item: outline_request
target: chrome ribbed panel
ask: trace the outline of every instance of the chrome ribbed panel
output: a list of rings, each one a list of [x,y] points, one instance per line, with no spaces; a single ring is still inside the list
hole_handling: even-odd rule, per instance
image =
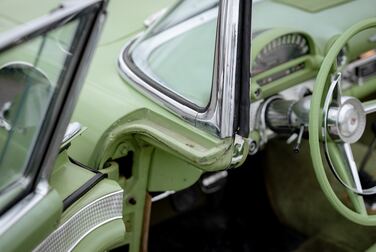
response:
[[[74,215],[61,225],[42,242],[34,251],[47,251],[62,252],[71,251],[85,236],[98,227],[113,220],[122,218],[123,200],[123,191],[119,191],[104,196],[90,203]]]

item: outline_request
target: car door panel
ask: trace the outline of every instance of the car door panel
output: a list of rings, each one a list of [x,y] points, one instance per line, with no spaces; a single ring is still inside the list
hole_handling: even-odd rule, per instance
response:
[[[37,246],[40,241],[55,229],[59,221],[62,210],[62,203],[59,194],[54,190],[50,190],[47,194],[37,193],[39,195],[31,194],[18,206],[18,211],[16,215],[2,216],[2,218],[16,219],[18,221],[7,221],[12,226],[0,235],[0,251],[30,251]],[[29,204],[29,200],[32,200],[34,204]],[[21,218],[17,218],[17,215],[21,215]],[[6,228],[3,225],[2,228]]]
[[[58,158],[53,172],[50,179],[50,184],[58,193],[63,204],[63,211],[59,221],[59,226],[33,251],[80,251],[79,247],[87,249],[86,245],[82,247],[81,243],[88,244],[96,251],[100,251],[100,248],[107,249],[116,245],[124,240],[125,232],[125,226],[123,220],[123,190],[115,181],[104,178],[106,174],[77,165],[70,161],[66,151],[63,151]],[[97,231],[105,235],[96,236]],[[110,235],[103,233],[109,230],[111,230]]]
[[[116,244],[125,231],[122,219],[122,211],[123,189],[113,181],[103,180],[103,176],[74,164],[67,158],[65,150],[69,145],[65,145],[55,165],[55,159],[68,121],[96,42],[105,17],[106,1],[95,0],[61,6],[45,16],[8,31],[0,38],[0,60],[3,77],[10,73],[13,79],[3,79],[0,83],[5,90],[2,94],[8,94],[9,85],[23,83],[11,98],[3,96],[2,105],[10,103],[2,117],[0,158],[3,171],[11,171],[17,166],[14,179],[9,179],[2,184],[7,187],[1,193],[0,204],[0,251],[29,251],[33,250],[66,251],[74,249],[76,245],[98,227],[108,225],[115,231],[114,238],[106,242],[98,238],[95,246]],[[40,90],[41,77],[33,82],[35,72],[48,79],[47,84]],[[102,178],[87,186],[95,178]],[[52,165],[57,169],[51,175]]]

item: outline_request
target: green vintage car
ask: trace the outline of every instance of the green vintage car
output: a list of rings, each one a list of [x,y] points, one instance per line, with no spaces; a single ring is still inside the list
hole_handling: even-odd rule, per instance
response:
[[[310,251],[376,251],[376,156],[373,152],[376,144],[376,39],[376,2],[372,0],[258,0],[184,0],[135,1],[125,0],[33,0],[2,0],[0,7],[0,251]]]

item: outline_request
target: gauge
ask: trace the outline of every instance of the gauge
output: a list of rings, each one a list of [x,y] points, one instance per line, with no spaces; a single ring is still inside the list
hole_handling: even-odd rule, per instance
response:
[[[303,34],[297,33],[290,33],[279,37],[273,40],[263,47],[256,57],[251,70],[252,76],[270,69],[274,67],[310,53],[309,44],[307,38]]]

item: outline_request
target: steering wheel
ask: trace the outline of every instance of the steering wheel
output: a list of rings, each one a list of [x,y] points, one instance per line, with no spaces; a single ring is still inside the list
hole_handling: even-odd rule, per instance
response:
[[[365,225],[376,225],[376,215],[368,215],[363,196],[376,193],[376,187],[363,189],[357,166],[354,159],[350,144],[357,142],[362,136],[364,132],[366,123],[366,115],[376,111],[376,100],[361,103],[357,98],[342,96],[341,91],[341,73],[334,73],[333,66],[341,49],[346,45],[349,40],[357,34],[367,29],[376,28],[376,18],[372,18],[360,22],[347,29],[344,33],[339,36],[332,46],[324,59],[318,74],[314,88],[310,107],[309,120],[309,142],[312,161],[316,176],[321,187],[324,193],[336,210],[349,219],[357,223]],[[348,194],[354,208],[347,207],[338,197],[330,183],[324,167],[325,160],[328,163],[336,178],[346,187]]]

